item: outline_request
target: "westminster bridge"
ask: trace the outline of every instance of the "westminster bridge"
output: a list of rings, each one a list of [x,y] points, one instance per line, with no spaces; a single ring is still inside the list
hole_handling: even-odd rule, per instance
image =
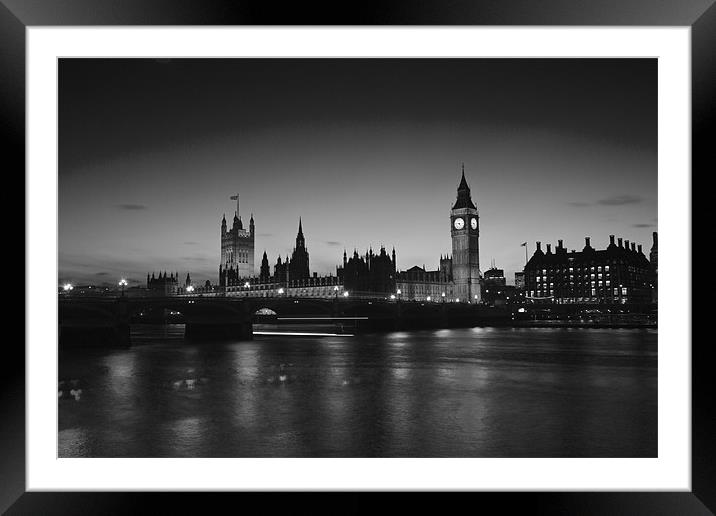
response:
[[[407,301],[397,298],[358,296],[339,296],[320,298],[305,298],[285,296],[235,296],[198,294],[196,295],[131,297],[127,296],[60,296],[58,306],[59,340],[61,345],[131,345],[130,325],[146,314],[166,313],[179,314],[185,325],[186,338],[211,339],[252,339],[254,325],[270,319],[305,323],[333,321],[349,323],[351,330],[360,332],[373,331],[484,325],[504,323],[511,319],[510,310],[465,303]]]

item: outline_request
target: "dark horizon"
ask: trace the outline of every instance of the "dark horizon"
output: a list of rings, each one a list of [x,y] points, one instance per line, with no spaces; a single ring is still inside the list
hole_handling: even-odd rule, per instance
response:
[[[649,248],[657,223],[657,61],[651,59],[61,59],[59,69],[59,281],[113,285],[124,275],[134,284],[144,283],[147,271],[190,272],[194,281],[217,280],[219,260],[219,230],[222,213],[231,219],[235,204],[228,197],[239,192],[244,224],[252,212],[256,221],[256,264],[266,249],[270,264],[291,252],[301,216],[313,272],[333,273],[346,251],[396,247],[398,269],[419,265],[435,270],[440,254],[450,253],[449,210],[455,198],[462,162],[480,214],[480,260],[483,273],[493,260],[511,282],[524,263],[524,240],[532,253],[535,241],[554,244],[561,238],[569,249],[581,249],[588,235],[594,247],[605,248],[611,233]]]

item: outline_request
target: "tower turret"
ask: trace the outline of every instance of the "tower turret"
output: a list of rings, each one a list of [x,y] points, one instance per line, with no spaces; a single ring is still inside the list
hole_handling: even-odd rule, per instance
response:
[[[298,230],[296,238],[296,244],[292,254],[288,269],[290,281],[292,281],[308,279],[310,275],[309,268],[309,254],[306,247],[302,226],[302,219],[300,216]]]
[[[470,189],[466,181],[464,170],[464,163],[462,166],[462,173],[461,180],[458,187],[457,192],[457,198],[455,203],[452,209],[454,210],[462,208],[467,208],[476,209],[476,207],[471,199]]]
[[[452,245],[452,251],[451,272],[455,287],[454,293],[456,298],[471,302],[480,302],[481,298],[479,258],[479,214],[476,206],[471,199],[470,189],[466,181],[463,163],[461,177],[457,190],[457,197],[450,214]]]
[[[264,282],[268,282],[270,275],[270,271],[269,264],[266,251],[264,250],[261,264],[260,269],[260,280]]]

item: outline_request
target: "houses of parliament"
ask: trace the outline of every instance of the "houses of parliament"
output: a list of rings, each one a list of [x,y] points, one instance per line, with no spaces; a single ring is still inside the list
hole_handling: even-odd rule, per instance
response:
[[[351,255],[344,250],[342,260],[333,273],[321,275],[310,271],[310,257],[302,220],[299,216],[295,244],[290,255],[278,256],[272,268],[267,252],[263,252],[257,275],[254,264],[256,227],[252,213],[246,230],[239,210],[238,195],[230,197],[238,202],[230,229],[224,214],[220,224],[220,256],[218,289],[207,281],[204,286],[195,286],[188,275],[182,285],[178,274],[147,275],[147,288],[162,295],[174,295],[186,293],[207,293],[234,296],[277,296],[329,298],[342,296],[419,301],[482,303],[485,289],[487,302],[491,303],[489,292],[492,278],[484,279],[480,269],[479,250],[480,223],[478,209],[472,197],[463,166],[456,196],[449,211],[449,226],[452,244],[451,254],[441,255],[438,269],[431,270],[415,265],[402,271],[398,271],[395,247],[389,253],[383,245],[375,252],[371,246],[363,254],[354,249]],[[520,292],[523,300],[533,303],[594,303],[599,304],[656,303],[657,289],[657,232],[653,233],[654,240],[649,259],[643,253],[642,246],[610,236],[610,245],[604,250],[593,249],[587,236],[583,250],[567,252],[560,239],[553,254],[549,243],[546,253],[542,252],[540,242],[521,274]],[[493,268],[485,274],[492,277],[499,269]]]
[[[224,216],[221,222],[221,257],[219,267],[219,287],[228,295],[242,295],[263,296],[284,295],[306,297],[350,296],[355,297],[397,297],[408,300],[481,302],[481,276],[479,258],[479,214],[466,180],[463,167],[456,198],[449,213],[449,220],[452,243],[452,256],[441,256],[439,270],[429,271],[417,266],[398,272],[395,247],[389,252],[382,245],[377,252],[370,248],[360,255],[355,248],[351,256],[344,250],[342,263],[336,267],[336,274],[320,275],[310,272],[310,259],[301,217],[291,256],[277,257],[272,272],[267,253],[263,252],[258,274],[254,267],[255,239],[255,221],[252,213],[248,229],[244,228],[239,210],[238,195],[231,198],[237,200],[237,207],[230,229]]]

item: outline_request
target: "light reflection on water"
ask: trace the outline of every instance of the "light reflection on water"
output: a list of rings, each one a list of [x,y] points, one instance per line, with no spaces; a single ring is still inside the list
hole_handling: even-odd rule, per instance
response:
[[[538,456],[657,456],[657,332],[652,330],[593,330],[480,328],[359,335],[350,339],[326,338],[257,337],[254,341],[198,344],[183,342],[181,327],[147,328],[133,330],[134,347],[128,350],[74,350],[60,353],[60,381],[77,380],[83,391],[80,399],[59,398],[59,456],[296,457],[419,456],[531,457]]]

